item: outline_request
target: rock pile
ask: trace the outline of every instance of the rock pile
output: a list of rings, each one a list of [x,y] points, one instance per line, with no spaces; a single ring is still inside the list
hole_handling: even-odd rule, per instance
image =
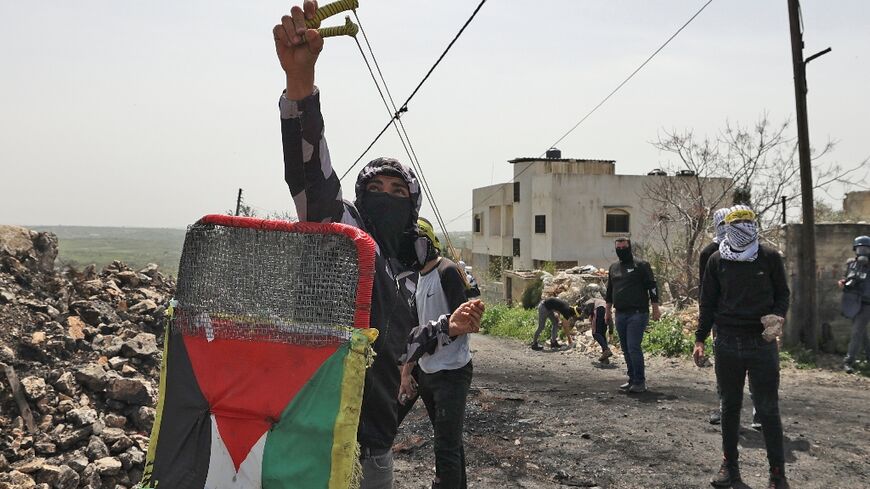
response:
[[[542,277],[543,285],[542,298],[557,297],[573,305],[579,301],[595,297],[604,297],[607,276],[607,272],[591,266],[582,267],[578,266],[566,270],[560,271],[555,275],[545,273]]]
[[[57,239],[52,233],[40,233],[13,226],[0,226],[0,489],[20,489],[131,488],[141,479],[150,430],[154,421],[161,354],[163,319],[166,305],[174,290],[175,283],[162,275],[155,264],[136,271],[117,261],[98,272],[92,265],[79,272],[70,268],[56,272],[53,267],[57,251]]]

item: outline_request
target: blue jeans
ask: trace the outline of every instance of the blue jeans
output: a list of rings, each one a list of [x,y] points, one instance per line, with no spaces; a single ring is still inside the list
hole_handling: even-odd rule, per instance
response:
[[[637,311],[635,312],[621,312],[617,311],[615,321],[621,347],[627,367],[627,373],[630,385],[645,384],[645,370],[643,352],[641,346],[642,339],[649,322],[649,313]]]
[[[756,415],[761,424],[770,468],[784,470],[784,456],[783,433],[778,402],[778,392],[780,377],[778,348],[776,342],[767,342],[760,335],[742,336],[724,335],[720,332],[714,341],[715,365],[717,379],[721,392],[721,415],[722,443],[725,461],[734,466],[738,464],[738,449],[741,407],[745,380],[748,374]]]

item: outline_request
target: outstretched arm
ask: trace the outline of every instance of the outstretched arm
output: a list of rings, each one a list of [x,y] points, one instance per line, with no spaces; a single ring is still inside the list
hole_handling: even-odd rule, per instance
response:
[[[478,332],[485,307],[482,301],[475,299],[462,304],[449,316],[443,315],[437,320],[430,321],[413,329],[409,335],[408,343],[405,354],[399,359],[399,363],[408,363],[417,361],[424,353],[433,353],[439,344],[447,345],[457,336],[470,333]]]
[[[285,15],[273,29],[276,51],[280,64],[286,75],[286,90],[279,100],[285,177],[296,207],[299,221],[326,222],[342,222],[345,214],[339,179],[333,170],[324,134],[324,124],[320,108],[319,93],[314,84],[315,65],[323,46],[323,41],[317,30],[305,27],[305,20],[313,18],[317,9],[317,1],[305,0],[303,7],[295,6],[291,9],[291,15]]]

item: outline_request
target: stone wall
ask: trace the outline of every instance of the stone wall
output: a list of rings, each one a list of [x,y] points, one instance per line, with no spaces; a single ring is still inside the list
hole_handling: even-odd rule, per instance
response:
[[[841,292],[836,283],[842,277],[846,261],[853,256],[852,244],[854,237],[861,235],[870,235],[870,224],[844,223],[822,223],[816,225],[817,292],[819,317],[819,337],[824,350],[844,353],[848,342],[852,322],[840,315]],[[796,313],[796,306],[801,300],[799,292],[801,279],[798,275],[800,255],[800,246],[801,224],[790,224],[783,227],[782,243],[786,269],[792,294],[791,307],[785,329],[784,338],[785,344],[794,345],[799,343],[799,325],[793,319]]]

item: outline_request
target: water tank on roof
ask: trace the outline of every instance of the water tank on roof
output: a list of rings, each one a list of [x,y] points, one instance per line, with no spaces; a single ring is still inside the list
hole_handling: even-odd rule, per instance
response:
[[[551,148],[546,151],[546,158],[549,159],[561,159],[561,152],[559,149],[555,148]]]

